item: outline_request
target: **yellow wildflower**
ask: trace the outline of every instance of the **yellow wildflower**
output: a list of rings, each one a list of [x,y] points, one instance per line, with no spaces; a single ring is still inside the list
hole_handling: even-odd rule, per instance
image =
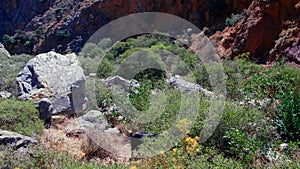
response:
[[[175,157],[173,158],[172,159],[172,160],[175,164],[177,161],[177,159]]]
[[[14,169],[21,169],[19,167],[15,167]]]
[[[80,151],[79,156],[79,158],[84,158],[86,154],[82,151]]]
[[[177,169],[183,169],[183,166],[181,164],[177,166]]]
[[[177,149],[175,147],[173,150],[173,154],[176,154],[177,153]]]
[[[188,123],[186,122],[188,122],[186,118],[185,118],[181,120],[180,119],[180,123],[183,125],[187,125]]]
[[[129,168],[131,169],[137,169],[137,167],[136,166],[132,166],[132,167]]]
[[[189,153],[190,151],[190,147],[186,146],[188,147],[185,147],[186,152]]]
[[[186,143],[190,143],[192,139],[191,137],[187,137],[185,140]]]
[[[162,131],[163,135],[168,135],[170,133],[167,131],[163,131],[163,133]]]
[[[197,135],[194,139],[198,141],[200,140],[200,139]]]
[[[194,142],[192,146],[195,148],[198,147],[199,143],[198,145],[198,142]]]

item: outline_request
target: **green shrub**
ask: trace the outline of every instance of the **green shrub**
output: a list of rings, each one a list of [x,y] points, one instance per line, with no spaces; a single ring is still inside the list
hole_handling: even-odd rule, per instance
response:
[[[174,45],[176,44],[174,44],[169,42],[170,43],[164,42],[166,43],[160,42],[157,43],[152,46],[151,45],[151,49],[157,49],[166,50],[170,52],[172,51],[176,51],[174,50],[178,47]]]
[[[267,117],[266,113],[257,109],[246,106],[235,104],[237,103],[226,102],[224,111],[221,119],[216,129],[213,134],[204,145],[214,145],[221,149],[226,149],[226,144],[227,146],[228,141],[225,137],[227,132],[233,129],[243,129],[247,135],[251,138],[255,138],[259,140],[264,141],[264,143],[269,143],[267,142],[273,141],[274,135],[276,135],[276,131],[272,126],[266,119]],[[201,125],[203,123],[203,119],[197,119]],[[201,116],[205,118],[205,114]],[[199,135],[198,133],[195,134]]]
[[[145,34],[134,38],[129,38],[124,41],[116,43],[109,51],[106,55],[105,58],[109,58],[112,60],[118,60],[119,57],[125,58],[131,54],[137,51],[141,50],[150,49],[152,50],[159,49],[168,51],[176,55],[180,58],[187,64],[189,68],[193,68],[195,65],[196,61],[200,61],[199,60],[198,56],[187,50],[176,45],[174,40],[172,39],[168,36],[160,34]]]
[[[135,81],[136,80],[141,84],[149,85],[149,89],[162,89],[166,87],[166,72],[164,71],[152,68],[148,69],[146,69],[140,72],[134,76]]]
[[[136,48],[131,48],[127,50],[121,55],[123,57],[121,58],[126,58],[135,52],[143,50],[146,50],[148,48],[138,47],[134,47]]]
[[[208,90],[211,90],[210,80],[209,79],[209,75],[204,65],[202,64],[203,65],[199,65],[199,67],[194,70],[193,73],[194,76],[197,84],[201,85],[203,87]]]
[[[195,69],[195,64],[200,60],[198,56],[187,50],[176,45],[174,40],[167,36],[159,34],[146,34],[133,38],[129,38],[123,41],[119,42],[112,46],[112,47],[106,54],[101,62],[97,73],[100,78],[108,77],[111,73],[109,72],[115,72],[113,67],[117,67],[124,59],[133,54],[137,52],[142,51],[148,52],[147,54],[152,56],[156,59],[167,62],[170,57],[170,53],[172,53],[178,57],[173,59],[179,59],[183,61],[179,67],[175,68],[176,70],[172,67],[172,71],[178,74],[185,75],[191,69]],[[156,74],[149,74],[148,77],[151,78],[151,76]],[[176,64],[173,60],[172,64]],[[120,72],[124,74],[124,71]],[[147,79],[152,81],[153,79]],[[131,64],[127,66],[132,66]],[[151,59],[148,61],[152,61]]]
[[[112,48],[107,55],[111,54],[112,55],[114,56],[113,60],[114,59],[118,57],[131,47],[128,43],[124,42],[119,42],[115,44]]]
[[[37,37],[38,35],[41,39],[43,36],[42,37],[43,33],[44,26],[38,26],[40,27],[36,28],[34,32]]]
[[[28,101],[24,101],[13,99],[9,99],[1,101],[0,106],[0,127],[1,129],[13,131],[23,135],[32,136],[36,134],[39,134],[43,128],[43,121],[39,119],[39,114],[33,103]]]
[[[230,18],[226,18],[225,24],[227,25],[225,26],[233,26],[243,18],[244,17],[240,14],[232,14]]]
[[[295,68],[290,66],[280,65],[276,65],[269,70],[265,70],[255,74],[249,77],[249,78],[243,85],[244,90],[246,95],[250,98],[263,99],[268,98],[272,100],[270,101],[274,101],[281,98],[287,91],[291,91],[294,92],[300,88],[300,71],[299,71]]]
[[[14,96],[17,96],[18,92],[18,87],[16,83],[16,79],[18,75],[18,73],[22,70],[25,65],[32,57],[33,56],[25,55],[16,55],[12,56],[9,58],[6,56],[2,54],[0,54],[0,90],[3,91],[7,91],[11,92]]]
[[[95,88],[96,88],[95,92],[97,104],[100,108],[104,103],[107,104],[111,104],[112,102],[112,95],[111,90],[107,88],[101,84],[99,83],[100,84],[96,84]]]
[[[224,137],[226,139],[228,139],[228,147],[225,147],[229,150],[224,150],[229,154],[233,155],[235,157],[240,159],[244,164],[249,166],[253,161],[254,157],[258,155],[259,150],[263,149],[263,144],[259,139],[255,138],[250,138],[252,137],[248,133],[236,128],[232,128],[231,130],[227,131]]]
[[[26,51],[31,52],[31,49],[32,51],[34,46],[39,40],[40,39],[44,39],[43,27],[41,26],[40,26],[33,32],[26,32],[23,30],[17,30],[15,31],[15,35],[13,36],[4,35],[3,40],[5,45],[10,45],[14,44],[15,45],[19,45],[23,46],[28,50]]]
[[[246,80],[251,76],[256,74],[260,72],[263,68],[262,66],[243,59],[236,59],[234,60],[226,60],[223,62],[223,66],[225,75],[226,85],[226,96],[227,100],[239,101],[244,99],[244,87],[243,85]],[[200,63],[195,69],[192,69],[192,71],[196,81],[196,83],[200,85],[206,89],[211,90],[210,77],[204,65],[205,64]],[[191,64],[195,62],[197,63],[199,62],[195,56],[191,58],[196,59],[196,61],[192,62],[191,63]]]
[[[62,39],[67,38],[71,36],[70,32],[67,30],[59,30],[59,32],[58,30],[56,34],[59,39]]]
[[[93,43],[87,43],[82,50],[80,56],[84,57],[82,58],[87,58],[100,59],[101,57],[102,55],[103,57],[103,51],[100,47]]]
[[[223,62],[224,69],[226,76],[226,93],[227,91],[226,98],[229,100],[239,101],[244,100],[244,90],[243,83],[251,76],[260,72],[263,68],[262,66],[251,62],[244,59],[236,59],[234,60],[227,60]]]
[[[63,13],[66,9],[66,8],[59,7],[54,10],[55,14],[55,15],[57,18],[61,18]]]
[[[151,92],[150,89],[149,85],[143,84],[140,87],[135,89],[136,90],[139,92],[136,94],[132,93],[129,95],[129,99],[131,103],[136,109],[140,111],[147,110],[149,110],[148,109],[150,105],[149,96]]]
[[[283,96],[281,100],[281,103],[278,108],[275,112],[275,126],[277,126],[278,131],[281,136],[285,139],[291,141],[300,141],[300,93],[286,92]]]
[[[30,49],[32,49],[34,46],[35,41],[36,41],[34,37],[31,37],[27,40],[26,41],[24,44],[25,48]]]
[[[122,111],[119,115],[124,114],[128,120],[127,121],[127,128],[133,131],[146,131],[150,133],[157,134],[167,130],[174,124],[177,118],[177,115],[180,109],[180,92],[174,89],[164,89],[164,95],[155,96],[155,100],[151,100],[153,102],[150,102],[150,96],[151,92],[150,90],[150,86],[146,84],[141,84],[141,86],[135,90],[139,92],[138,94],[130,93],[129,98],[130,104],[137,110],[134,110],[128,106],[128,103],[121,102],[115,98],[111,101],[117,105],[121,107]],[[136,123],[137,118],[140,120]],[[144,120],[148,122],[140,122]]]
[[[4,45],[13,44],[17,41],[12,37],[6,34],[3,36],[3,41]]]
[[[85,74],[88,75],[91,73],[97,73],[99,64],[100,64],[104,56],[104,51],[108,49],[110,44],[110,39],[104,39],[97,45],[93,43],[87,43],[82,50],[78,58],[80,62]]]
[[[111,62],[108,59],[104,58],[100,64],[99,63],[97,74],[99,78],[107,78],[113,75],[114,75],[115,69]]]
[[[175,68],[172,73],[174,75],[185,76],[191,73],[191,72],[187,67],[187,66],[184,62],[180,62]],[[195,74],[191,74],[193,75],[193,79],[196,78]]]
[[[249,78],[249,77],[258,73],[262,71],[263,67],[262,66],[252,62],[246,59],[235,59],[234,61],[236,64],[237,70],[238,68],[238,73],[240,73],[242,77],[243,80]],[[227,67],[228,66],[226,65],[231,66],[229,65],[225,63],[225,70]],[[247,54],[248,53],[244,54],[247,55]]]
[[[27,34],[26,36],[26,32],[22,30],[16,30],[15,33],[16,31],[15,38],[15,39],[20,41],[21,43],[25,43],[28,38],[29,38]]]
[[[103,51],[105,51],[109,50],[112,46],[113,44],[112,45],[112,40],[109,38],[105,38],[103,39],[99,42],[98,42],[97,46]]]
[[[83,69],[85,75],[89,75],[91,73],[97,73],[98,69],[98,68],[100,61],[96,60],[98,59],[93,59],[89,57],[86,58],[82,57],[79,56],[79,59],[81,66]]]

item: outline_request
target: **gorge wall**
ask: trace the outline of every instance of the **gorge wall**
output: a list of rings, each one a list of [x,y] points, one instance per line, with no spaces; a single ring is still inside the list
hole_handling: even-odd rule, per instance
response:
[[[111,21],[126,15],[139,12],[161,12],[175,15],[183,18],[191,22],[200,28],[207,27],[206,33],[211,39],[216,41],[216,49],[222,57],[234,57],[246,52],[249,52],[250,59],[259,63],[265,63],[279,60],[283,57],[287,57],[294,62],[299,63],[299,43],[300,1],[296,0],[196,0],[166,0],[162,1],[144,0],[32,0],[5,0],[0,2],[0,37],[4,37],[2,41],[9,52],[13,54],[25,53],[36,54],[47,52],[53,50],[60,53],[79,52],[89,37],[97,30]],[[227,17],[231,22],[237,14],[239,17],[235,24],[227,25],[225,23]]]
[[[166,0],[162,1],[144,0],[103,0],[99,1],[95,0],[69,0],[65,1],[59,0],[30,0],[24,1],[18,0],[10,1],[6,0],[0,2],[0,10],[1,14],[0,25],[0,38],[5,34],[13,36],[16,41],[8,39],[8,43],[5,47],[12,53],[31,53],[36,54],[48,51],[55,48],[57,52],[73,51],[78,52],[86,40],[97,30],[104,25],[113,20],[126,15],[139,12],[162,12],[178,16],[188,20],[200,28],[204,26],[211,27],[213,24],[215,30],[224,28],[224,19],[233,12],[241,11],[248,6],[251,0],[245,0],[241,1],[235,0],[229,0],[225,1],[221,0]],[[16,30],[25,30],[20,32],[16,32]]]

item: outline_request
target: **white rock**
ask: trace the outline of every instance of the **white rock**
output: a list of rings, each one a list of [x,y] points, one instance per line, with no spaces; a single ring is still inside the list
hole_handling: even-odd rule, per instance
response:
[[[85,95],[85,82],[86,80],[82,69],[76,55],[74,54],[63,55],[53,52],[41,54],[38,55],[27,63],[22,72],[20,72],[17,78],[17,82],[19,87],[19,99],[28,99],[38,101],[43,98],[47,98],[51,101],[53,108],[53,114],[59,114],[63,113],[70,114],[79,113],[83,111],[87,103],[87,99]]]

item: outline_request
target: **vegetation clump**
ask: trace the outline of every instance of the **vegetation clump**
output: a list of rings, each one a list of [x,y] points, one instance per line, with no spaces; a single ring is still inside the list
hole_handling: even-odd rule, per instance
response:
[[[10,131],[17,132],[17,133],[29,136],[36,136],[41,133],[42,129],[44,128],[43,125],[43,121],[39,119],[39,114],[33,103],[29,101],[23,101],[15,99],[8,99],[4,100],[1,100],[0,105],[0,128],[4,130],[8,130]]]

